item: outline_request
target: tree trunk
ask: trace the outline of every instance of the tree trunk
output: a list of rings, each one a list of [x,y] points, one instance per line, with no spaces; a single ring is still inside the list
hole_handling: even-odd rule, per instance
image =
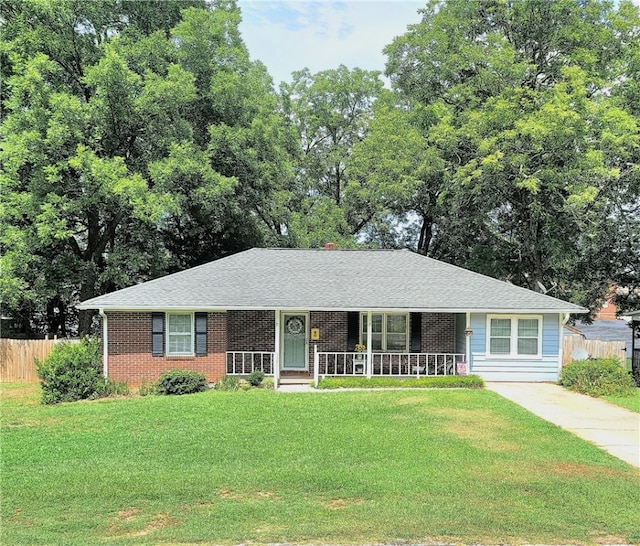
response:
[[[418,243],[417,250],[419,254],[427,255],[428,254],[432,238],[433,230],[433,218],[428,215],[423,215],[423,219]]]

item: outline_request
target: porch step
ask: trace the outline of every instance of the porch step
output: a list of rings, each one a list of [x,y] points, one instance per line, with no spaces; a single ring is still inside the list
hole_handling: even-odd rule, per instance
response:
[[[298,376],[281,376],[279,382],[282,385],[307,385],[314,380],[312,376],[306,375],[302,375]]]

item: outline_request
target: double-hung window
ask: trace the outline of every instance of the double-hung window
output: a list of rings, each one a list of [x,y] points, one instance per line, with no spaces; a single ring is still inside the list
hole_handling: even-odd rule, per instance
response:
[[[493,315],[488,317],[488,353],[493,356],[518,357],[541,357],[541,346],[542,316],[521,316],[523,317]]]
[[[408,350],[409,332],[409,314],[387,313],[373,313],[371,317],[372,334],[371,337],[371,347],[373,351],[404,352]],[[367,341],[367,313],[361,313],[361,327],[360,342],[366,345]]]
[[[167,315],[167,355],[190,355],[194,354],[193,314],[187,314],[171,313]]]

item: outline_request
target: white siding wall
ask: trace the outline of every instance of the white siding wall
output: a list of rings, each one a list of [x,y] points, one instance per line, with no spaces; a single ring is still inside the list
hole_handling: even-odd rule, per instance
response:
[[[471,323],[473,334],[471,341],[471,350],[472,354],[471,373],[476,374],[489,381],[557,382],[560,366],[559,362],[560,324],[560,317],[556,314],[543,314],[541,358],[496,358],[487,356],[487,314],[471,314]]]

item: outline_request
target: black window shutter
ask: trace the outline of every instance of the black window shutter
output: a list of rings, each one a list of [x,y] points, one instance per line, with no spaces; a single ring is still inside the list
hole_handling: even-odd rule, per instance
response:
[[[411,333],[410,348],[411,352],[420,352],[421,350],[422,317],[422,313],[411,313],[410,317],[411,329]]]
[[[208,313],[204,312],[195,313],[195,354],[198,356],[207,356],[207,323]]]
[[[347,351],[355,351],[355,346],[359,343],[360,329],[360,312],[348,312],[347,317]]]
[[[163,356],[164,352],[164,313],[152,313],[152,356]]]

